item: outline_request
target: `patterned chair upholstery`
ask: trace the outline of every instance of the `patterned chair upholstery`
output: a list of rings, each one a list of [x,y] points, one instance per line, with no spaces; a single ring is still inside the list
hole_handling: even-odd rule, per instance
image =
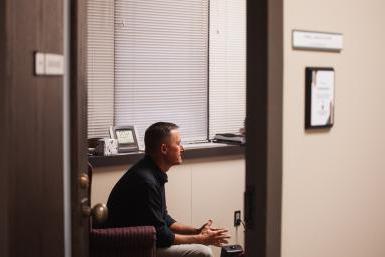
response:
[[[90,256],[93,257],[143,257],[155,257],[155,229],[151,226],[143,226],[139,227],[128,227],[118,228],[96,229],[91,229],[90,236]]]

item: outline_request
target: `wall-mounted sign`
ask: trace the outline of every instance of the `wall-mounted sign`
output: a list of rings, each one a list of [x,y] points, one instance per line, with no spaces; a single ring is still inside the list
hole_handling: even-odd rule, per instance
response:
[[[64,73],[64,60],[63,55],[47,53],[36,52],[34,53],[35,71],[35,75],[63,75]]]
[[[334,69],[332,68],[307,67],[305,78],[306,83],[305,120],[305,129],[314,128],[331,127],[334,123],[334,90],[335,76]]]
[[[312,50],[335,51],[341,51],[343,47],[343,35],[340,33],[313,32],[297,30],[292,30],[292,44],[294,49]]]

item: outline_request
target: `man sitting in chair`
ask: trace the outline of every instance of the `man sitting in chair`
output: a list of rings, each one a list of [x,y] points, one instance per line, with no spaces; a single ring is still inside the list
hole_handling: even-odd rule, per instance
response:
[[[106,226],[113,227],[142,226],[147,225],[154,226],[156,230],[157,242],[157,257],[198,256],[207,257],[211,257],[212,253],[208,245],[221,246],[226,243],[229,236],[226,229],[216,229],[211,227],[212,221],[210,220],[199,228],[181,224],[177,222],[168,214],[166,204],[164,184],[168,181],[166,172],[174,165],[182,164],[182,159],[181,154],[184,152],[179,131],[178,126],[172,123],[163,122],[159,122],[150,126],[145,133],[145,156],[122,176],[115,186],[110,194],[107,205],[109,212],[109,217]]]

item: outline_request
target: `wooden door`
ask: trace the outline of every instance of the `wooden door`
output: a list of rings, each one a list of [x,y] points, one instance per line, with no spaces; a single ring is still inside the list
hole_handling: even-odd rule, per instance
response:
[[[34,52],[38,51],[63,55],[63,0],[42,0],[38,1],[22,0],[2,0],[0,4],[0,130],[1,136],[0,159],[0,256],[47,257],[53,256],[57,257],[64,256],[63,192],[63,80],[62,76],[34,76]]]

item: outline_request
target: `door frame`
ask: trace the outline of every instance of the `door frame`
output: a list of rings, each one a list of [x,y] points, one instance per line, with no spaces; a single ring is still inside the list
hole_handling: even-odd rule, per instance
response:
[[[3,206],[0,212],[0,256],[9,256],[8,220],[9,214],[8,205],[9,207],[9,191],[10,189],[8,181],[9,181],[9,165],[7,159],[8,159],[5,151],[2,148],[0,151],[0,172],[1,176],[0,185],[0,201]],[[7,71],[5,63],[6,53],[6,29],[4,25],[0,25],[0,80],[3,84],[6,78]],[[8,126],[9,122],[4,122],[0,126],[0,134],[3,135],[3,145],[9,145],[11,140],[8,133],[10,130]],[[0,104],[0,117],[1,121],[9,121],[9,114],[10,110],[8,109],[9,105],[2,102]],[[0,1],[0,24],[6,24],[6,6],[5,1]],[[4,94],[4,99],[9,99],[8,91],[5,87],[0,89],[1,94]]]
[[[246,151],[246,172],[245,215],[246,224],[245,245],[246,256],[275,257],[281,256],[281,231],[282,195],[283,117],[283,12],[283,0],[260,0],[256,1],[248,0],[247,5],[247,100],[246,136],[247,140]]]
[[[86,40],[86,0],[70,0],[70,5],[69,9],[70,13],[70,33],[69,57],[70,61],[70,84],[69,88],[70,106],[70,165],[71,205],[71,252],[73,257],[80,257],[89,256],[88,242],[89,228],[89,218],[82,215],[81,210],[81,201],[88,198],[88,206],[90,203],[87,189],[80,189],[79,180],[80,173],[87,173],[88,152],[87,143],[87,98],[86,75],[86,55],[87,51]]]
[[[283,0],[261,0],[255,1],[247,0],[247,74],[246,135],[247,141],[245,158],[246,162],[246,168],[245,217],[246,221],[245,248],[246,256],[275,257],[281,257],[282,182],[283,132],[283,6]],[[70,28],[70,75],[70,112],[71,164],[72,256],[88,256],[88,232],[87,219],[81,218],[78,179],[80,172],[85,171],[87,162],[86,130],[87,126],[87,90],[85,81],[86,63],[86,0],[70,0],[71,23]]]

